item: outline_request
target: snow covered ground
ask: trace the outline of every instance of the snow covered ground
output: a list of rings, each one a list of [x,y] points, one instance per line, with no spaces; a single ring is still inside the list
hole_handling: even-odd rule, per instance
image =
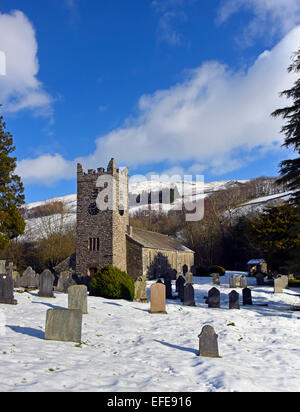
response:
[[[252,287],[254,304],[269,303],[268,307],[255,306],[232,310],[228,310],[229,271],[221,281],[221,309],[209,309],[203,300],[211,286],[211,278],[195,278],[196,307],[184,307],[177,301],[168,301],[167,308],[168,315],[149,315],[150,304],[141,304],[124,301],[113,301],[88,296],[89,314],[84,316],[82,338],[83,344],[79,346],[73,343],[52,342],[43,340],[46,312],[50,308],[67,308],[67,295],[56,293],[56,299],[39,298],[35,292],[20,294],[15,292],[15,297],[20,303],[16,306],[0,305],[0,381],[0,391],[104,391],[109,392],[176,391],[299,391],[300,385],[300,312],[290,312],[290,306],[300,304],[299,289],[286,290],[284,294],[274,295],[272,287],[256,287],[254,279],[247,280]],[[212,325],[219,336],[219,348],[222,359],[198,358],[198,336],[205,324]]]

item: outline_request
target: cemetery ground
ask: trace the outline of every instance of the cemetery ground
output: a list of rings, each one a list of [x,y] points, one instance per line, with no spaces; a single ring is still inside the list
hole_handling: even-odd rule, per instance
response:
[[[88,296],[89,315],[83,315],[82,344],[48,341],[44,340],[46,313],[48,309],[68,307],[68,294],[55,293],[55,299],[38,297],[38,290],[27,293],[15,293],[15,298],[18,302],[18,306],[0,305],[0,391],[92,391],[115,392],[184,392],[249,391],[253,392],[270,391],[298,391],[300,387],[300,354],[299,350],[300,332],[300,312],[291,312],[291,306],[300,306],[299,289],[286,289],[283,294],[274,294],[271,286],[257,287],[255,279],[248,277],[248,286],[252,287],[253,306],[242,306],[242,289],[236,289],[241,297],[241,310],[229,310],[229,277],[232,273],[228,272],[217,287],[221,293],[221,309],[210,309],[204,302],[212,285],[212,278],[195,278],[195,307],[184,307],[179,300],[167,300],[167,314],[149,314],[150,305],[118,300],[109,300]],[[199,347],[198,337],[204,325],[212,325],[219,337],[219,350],[221,358],[198,357]],[[268,303],[268,307],[254,306]],[[150,298],[150,284],[147,291]]]

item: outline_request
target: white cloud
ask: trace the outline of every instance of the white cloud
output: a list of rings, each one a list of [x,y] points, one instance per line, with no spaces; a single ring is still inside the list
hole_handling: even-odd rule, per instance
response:
[[[37,77],[39,66],[37,55],[38,48],[34,29],[32,25],[25,15],[20,11],[14,11],[9,14],[0,14],[0,50],[5,53],[6,59],[6,75],[0,77],[0,103],[3,103],[5,112],[15,112],[26,108],[34,110],[38,109],[40,113],[49,115],[52,111],[51,107],[52,99],[50,95],[44,90],[42,84]]]
[[[44,185],[51,185],[57,181],[64,179],[70,179],[74,178],[76,163],[71,161],[70,162],[66,161],[61,155],[57,154],[54,155],[46,154],[34,159],[25,159],[19,162],[17,166],[16,173],[21,176],[23,180],[27,183],[41,183]]]
[[[61,168],[62,172],[55,170],[57,159],[63,164],[63,158],[48,158],[47,168],[58,177],[75,176],[75,165],[78,160],[88,168],[94,168],[105,165],[113,155],[119,164],[131,167],[165,162],[167,169],[189,163],[192,165],[190,171],[201,172],[209,171],[218,175],[247,165],[255,152],[260,156],[274,150],[279,150],[284,138],[280,131],[283,120],[271,118],[270,114],[276,109],[281,107],[287,102],[278,95],[283,90],[291,86],[296,79],[295,75],[287,72],[291,54],[299,48],[300,26],[291,32],[271,50],[264,52],[247,71],[235,72],[217,62],[209,62],[190,72],[186,80],[167,90],[161,90],[151,95],[145,95],[140,98],[139,105],[140,114],[134,119],[126,120],[123,127],[96,139],[96,151],[89,156],[76,159],[72,162],[66,162]],[[45,179],[47,174],[36,173],[36,179]],[[49,169],[48,162],[54,165]],[[32,169],[28,163],[28,170]]]
[[[250,44],[255,36],[263,36],[270,39],[275,35],[283,36],[297,25],[300,24],[300,0],[223,0],[218,13],[218,22],[222,23],[229,19],[234,14],[243,9],[249,10],[252,14],[250,22],[245,28],[242,38],[238,39],[242,42]]]

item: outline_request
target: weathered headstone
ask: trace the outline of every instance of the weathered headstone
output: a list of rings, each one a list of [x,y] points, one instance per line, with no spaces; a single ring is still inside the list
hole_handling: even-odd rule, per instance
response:
[[[53,286],[55,278],[53,274],[50,270],[44,270],[42,274],[40,275],[39,284],[39,291],[38,295],[39,297],[52,298],[54,297],[53,290]]]
[[[164,284],[160,283],[156,283],[151,286],[151,304],[150,313],[153,314],[167,314],[166,309],[166,288]]]
[[[285,289],[288,285],[288,277],[286,276],[282,276],[275,279],[274,280],[274,293],[283,293],[283,289]]]
[[[187,272],[185,276],[186,278],[186,284],[189,284],[194,285],[194,280],[193,273],[191,272]]]
[[[250,289],[249,288],[245,288],[244,290],[243,288],[243,304],[244,306],[251,305],[253,304],[252,299],[252,294]]]
[[[14,295],[13,291],[14,289],[14,285],[12,277],[6,274],[0,274],[0,302],[1,304],[5,304],[16,305],[18,302],[14,299]]]
[[[16,280],[15,287],[21,287],[30,289],[31,288],[38,288],[39,286],[39,275],[30,267],[29,267],[24,271],[22,276]]]
[[[147,286],[146,277],[142,276],[139,276],[135,281],[135,289],[134,302],[143,303],[148,303],[147,290]]]
[[[0,274],[6,274],[6,260],[0,260]]]
[[[214,273],[211,275],[213,279],[213,285],[221,286],[220,285],[220,277],[219,273]]]
[[[56,291],[63,293],[68,293],[68,288],[72,286],[76,285],[76,283],[74,279],[73,280],[73,275],[71,271],[65,271],[60,273],[57,284]]]
[[[17,268],[11,261],[6,269],[6,274],[7,274],[11,277],[13,277],[13,273]]]
[[[66,342],[70,342],[81,343],[82,323],[82,314],[81,310],[53,309],[47,310],[45,333],[45,340],[62,341]]]
[[[209,308],[220,308],[220,292],[217,288],[213,288],[208,292],[208,296],[207,303]]]
[[[235,288],[241,288],[241,277],[243,276],[239,275],[236,275],[235,278]]]
[[[255,275],[256,279],[257,286],[264,286],[264,281],[265,275],[262,273],[260,272]]]
[[[229,309],[240,309],[240,299],[239,301],[240,296],[238,292],[234,291],[232,291],[229,295]]]
[[[246,276],[242,275],[244,276],[241,276],[240,281],[240,287],[243,289],[247,288],[247,280]]]
[[[230,281],[229,286],[232,290],[233,289],[235,288],[235,277],[236,276],[232,275],[230,277],[229,283]]]
[[[84,285],[73,285],[75,286],[70,286],[68,289],[68,307],[70,310],[74,309],[78,309],[82,311],[82,314],[88,314],[87,294],[88,290],[86,286]]]
[[[195,301],[195,294],[193,285],[189,284],[187,284],[184,288],[184,298],[183,302],[184,306],[196,306]]]
[[[205,325],[207,326],[204,326],[200,335],[198,336],[199,340],[199,356],[208,357],[219,358],[218,337],[219,336],[215,333],[214,328],[209,325]]]

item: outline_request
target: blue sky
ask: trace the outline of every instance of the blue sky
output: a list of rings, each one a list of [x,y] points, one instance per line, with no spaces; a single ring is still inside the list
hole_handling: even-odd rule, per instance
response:
[[[263,175],[277,175],[279,161],[292,154],[281,148],[283,137],[279,132],[283,121],[272,119],[269,113],[287,103],[278,97],[280,91],[292,85],[295,79],[287,70],[292,52],[300,47],[300,4],[298,0],[147,0],[42,0],[0,0],[0,50],[6,54],[6,76],[0,76],[0,103],[4,103],[2,111],[17,148],[18,172],[24,181],[27,203],[76,192],[76,163],[81,161],[86,168],[106,166],[111,157],[115,157],[119,166],[129,166],[131,174],[165,173],[172,174],[204,174],[206,181],[251,178]]]

